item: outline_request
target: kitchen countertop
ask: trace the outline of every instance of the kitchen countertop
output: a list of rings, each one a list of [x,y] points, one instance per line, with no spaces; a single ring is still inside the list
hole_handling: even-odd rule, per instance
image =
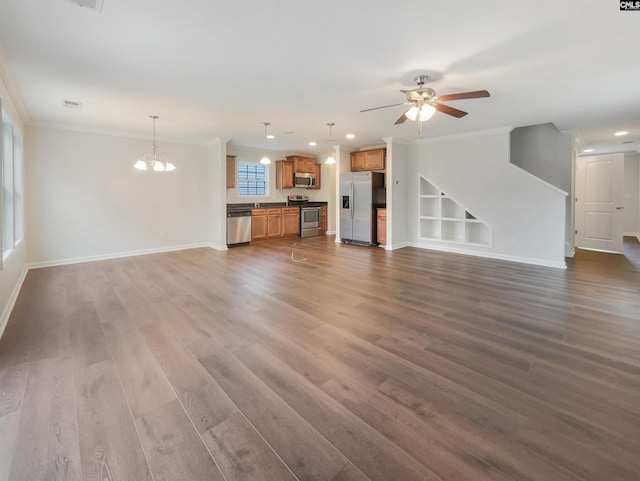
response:
[[[289,206],[286,202],[261,202],[259,207],[255,207],[255,203],[243,203],[227,204],[227,212],[233,212],[250,210],[258,208],[273,208],[296,207],[301,207],[298,205],[293,205]],[[325,201],[312,201],[314,202],[309,202],[305,205],[312,207],[324,206],[329,203]]]

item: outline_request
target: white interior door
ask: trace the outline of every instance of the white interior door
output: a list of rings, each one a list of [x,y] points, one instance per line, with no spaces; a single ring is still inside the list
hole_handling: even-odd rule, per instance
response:
[[[623,206],[622,201],[624,185],[624,154],[606,154],[586,157],[577,157],[576,183],[576,246],[582,248],[621,253],[623,244]]]

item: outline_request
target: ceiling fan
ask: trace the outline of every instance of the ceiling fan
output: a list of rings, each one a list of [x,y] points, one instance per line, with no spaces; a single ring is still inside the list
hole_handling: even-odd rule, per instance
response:
[[[422,135],[421,122],[430,119],[436,111],[438,111],[459,118],[469,114],[466,112],[441,103],[443,101],[448,101],[489,97],[489,92],[485,90],[474,91],[437,96],[435,90],[423,86],[428,79],[428,75],[418,75],[414,79],[419,87],[411,90],[401,90],[406,96],[406,101],[399,103],[362,110],[359,112],[365,112],[402,105],[408,105],[412,106],[396,120],[395,124],[402,124],[408,119],[413,121],[420,120],[419,129],[420,138]]]

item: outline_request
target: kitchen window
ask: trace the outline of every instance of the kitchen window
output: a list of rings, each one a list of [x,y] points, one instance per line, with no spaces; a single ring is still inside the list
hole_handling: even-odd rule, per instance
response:
[[[265,165],[255,163],[245,163],[239,162],[237,170],[238,172],[238,196],[264,196],[268,195],[268,172]]]
[[[21,135],[14,127],[10,117],[2,109],[0,135],[0,147],[2,154],[1,161],[2,191],[1,201],[2,223],[1,227],[2,231],[1,239],[2,243],[2,261],[6,260],[16,247],[22,242],[24,230],[23,223],[23,187],[22,183],[23,151],[23,144]]]

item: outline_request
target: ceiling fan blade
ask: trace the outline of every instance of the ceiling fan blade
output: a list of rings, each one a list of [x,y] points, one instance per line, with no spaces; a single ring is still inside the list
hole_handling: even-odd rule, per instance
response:
[[[453,116],[457,118],[460,118],[467,115],[468,113],[463,111],[443,104],[437,103],[435,106],[436,110],[443,113]]]
[[[467,99],[490,97],[489,92],[485,90],[476,91],[466,92],[454,94],[448,94],[436,97],[439,101],[447,101]]]
[[[408,110],[402,114],[396,121],[394,124],[394,125],[398,125],[404,123],[407,119],[406,115],[405,115]]]
[[[364,112],[376,110],[385,108],[397,106],[405,104],[405,102],[401,102],[403,103],[399,103],[382,106],[363,110],[360,111],[361,113]]]
[[[423,96],[418,92],[414,90],[399,90],[413,100],[422,100]]]

